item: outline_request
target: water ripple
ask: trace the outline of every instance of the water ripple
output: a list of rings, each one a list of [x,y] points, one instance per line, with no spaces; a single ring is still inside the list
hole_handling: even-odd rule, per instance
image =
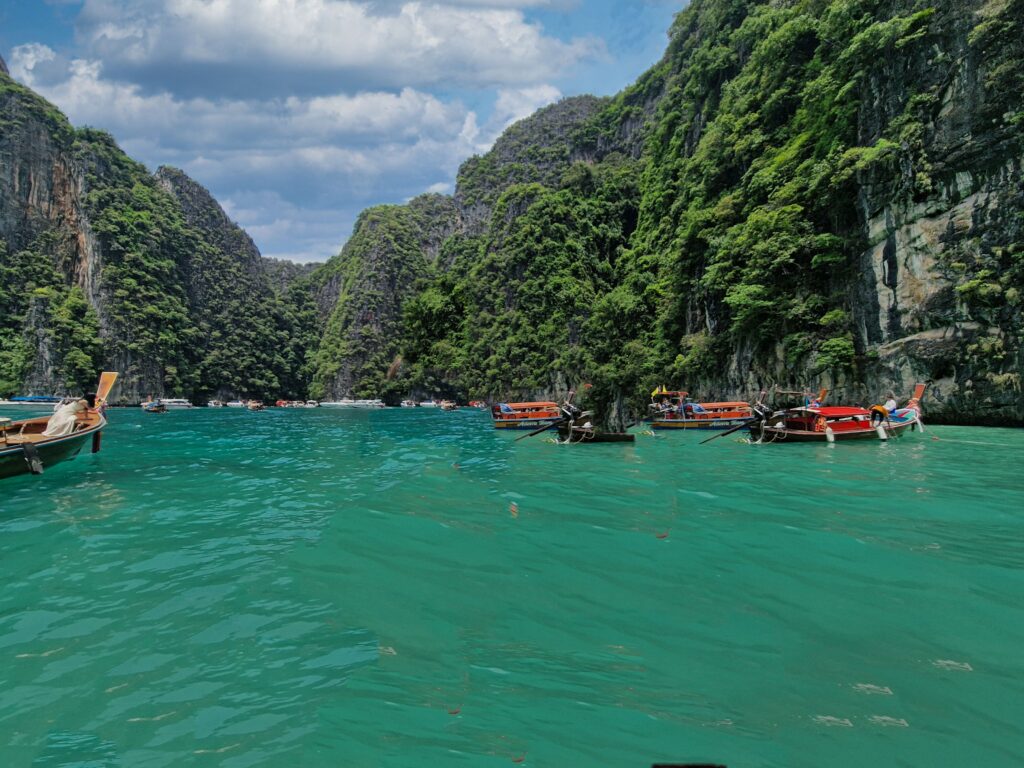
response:
[[[1012,461],[990,461],[989,440],[1024,449],[1020,431],[940,428],[881,446],[755,446],[722,440],[701,448],[692,435],[640,436],[636,445],[565,447],[494,432],[481,412],[177,411],[159,417],[115,410],[102,453],[53,468],[40,477],[5,480],[0,529],[5,588],[0,595],[0,749],[7,765],[298,765],[521,764],[634,766],[668,758],[764,766],[889,764],[896,748],[906,764],[941,764],[966,750],[978,764],[1012,765],[1024,744],[1022,691],[1024,489]]]

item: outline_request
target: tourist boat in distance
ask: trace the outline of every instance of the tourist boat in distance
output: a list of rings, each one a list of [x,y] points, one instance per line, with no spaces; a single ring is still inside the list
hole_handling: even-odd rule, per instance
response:
[[[62,398],[54,396],[18,396],[7,399],[0,399],[0,407],[23,406],[38,408],[51,408],[63,402]]]
[[[167,407],[161,400],[157,399],[157,400],[147,402],[142,404],[143,411],[147,413],[167,413]]]
[[[411,408],[418,407],[418,405],[415,401],[406,399],[408,400],[402,400],[400,406],[403,408]]]
[[[256,400],[249,400],[246,406],[249,411],[261,411],[265,410],[265,406],[262,401]]]
[[[772,413],[762,406],[755,407],[757,417],[749,425],[752,442],[759,443],[786,442],[829,442],[872,439],[885,441],[915,428],[924,431],[920,402],[926,388],[926,384],[917,384],[913,394],[905,407],[888,411],[884,406],[876,405],[866,408],[857,407],[812,405],[786,409]]]
[[[212,400],[207,403],[207,407],[214,408],[226,407],[226,403],[224,401],[216,400]]]
[[[304,406],[306,408],[316,408],[320,407],[320,403],[315,400],[306,400]]]
[[[459,407],[457,403],[453,401],[447,400],[442,400],[438,406],[444,411],[456,411]]]
[[[68,434],[56,436],[43,435],[51,416],[14,421],[0,418],[0,479],[28,473],[39,474],[56,463],[75,458],[87,441],[91,441],[91,449],[94,454],[100,450],[102,429],[107,425],[103,407],[118,376],[116,372],[105,372],[101,376],[97,391],[96,407],[79,415],[73,431]]]
[[[439,408],[439,403],[431,399],[431,400],[422,401],[418,403],[418,407],[429,408]]]
[[[386,407],[381,399],[361,399],[357,400],[345,398],[339,401],[330,401],[320,402],[320,407],[327,408],[350,409],[376,409]]]
[[[238,400],[233,400],[235,401],[230,401],[226,403],[226,407],[233,408],[246,408],[248,404],[244,401]]]
[[[161,402],[169,409],[190,409],[194,407],[192,403],[185,399],[181,398],[161,398]]]
[[[746,402],[717,402],[701,403],[693,401],[685,391],[668,391],[663,386],[651,392],[651,402],[649,406],[651,427],[656,430],[671,429],[723,430],[740,426],[750,421],[754,416],[752,406]]]
[[[476,408],[482,410],[487,410],[488,407],[486,401],[474,400],[468,403],[469,407]]]
[[[563,420],[563,415],[557,403],[549,401],[539,401],[537,402],[528,402],[498,403],[490,408],[495,429],[527,430],[534,430],[546,425],[550,428],[558,421]]]

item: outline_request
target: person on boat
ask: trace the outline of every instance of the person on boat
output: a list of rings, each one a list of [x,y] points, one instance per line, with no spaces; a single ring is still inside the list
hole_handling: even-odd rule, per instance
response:
[[[805,393],[804,400],[804,407],[808,408],[812,408],[816,409],[821,407],[821,403],[818,397],[810,393]]]
[[[70,434],[74,431],[80,415],[86,413],[95,406],[96,394],[89,393],[82,398],[70,402],[64,405],[51,416],[43,433],[44,436],[51,437],[62,436]]]
[[[889,392],[887,401],[885,402],[884,407],[890,414],[898,408],[898,404],[896,400],[893,392]]]

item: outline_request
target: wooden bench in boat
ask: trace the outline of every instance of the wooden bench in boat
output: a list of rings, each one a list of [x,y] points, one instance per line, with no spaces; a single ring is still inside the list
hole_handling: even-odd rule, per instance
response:
[[[17,421],[13,421],[9,419],[0,419],[0,439],[2,439],[2,445],[13,446],[29,443],[38,443],[54,440],[56,436],[47,436],[43,434],[51,417],[40,417],[40,418]],[[89,413],[79,417],[72,434],[87,430],[97,425],[100,421],[99,415],[95,413]]]

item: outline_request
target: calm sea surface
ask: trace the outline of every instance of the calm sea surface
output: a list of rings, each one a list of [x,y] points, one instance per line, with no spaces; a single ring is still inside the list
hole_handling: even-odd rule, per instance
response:
[[[935,427],[886,444],[749,446],[730,436],[701,447],[699,434],[639,435],[636,445],[558,446],[542,436],[514,444],[512,434],[495,434],[485,413],[201,410],[153,415],[114,409],[101,453],[0,484],[0,766],[225,766],[640,766],[660,761],[713,761],[730,766],[1020,766],[1024,746],[1024,431]]]

